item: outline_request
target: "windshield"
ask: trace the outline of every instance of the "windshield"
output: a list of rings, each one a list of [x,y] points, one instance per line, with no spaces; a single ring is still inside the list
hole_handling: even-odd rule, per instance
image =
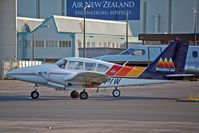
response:
[[[121,55],[127,55],[131,53],[133,49],[131,48],[130,48],[126,50],[121,53]]]
[[[67,60],[63,59],[62,59],[58,61],[57,60],[56,65],[57,65],[62,69],[64,69],[67,62]]]
[[[145,51],[142,49],[134,49],[130,48],[120,54],[121,55],[132,55],[141,56],[145,54]]]

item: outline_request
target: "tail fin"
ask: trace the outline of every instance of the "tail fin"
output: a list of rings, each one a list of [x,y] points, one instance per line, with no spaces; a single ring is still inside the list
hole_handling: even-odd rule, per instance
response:
[[[148,68],[144,71],[142,75],[140,75],[140,78],[160,79],[164,79],[167,74],[179,74],[184,73],[184,69],[187,55],[188,47],[188,43],[184,41],[180,40],[176,40],[172,42],[171,42],[167,48],[162,52]]]

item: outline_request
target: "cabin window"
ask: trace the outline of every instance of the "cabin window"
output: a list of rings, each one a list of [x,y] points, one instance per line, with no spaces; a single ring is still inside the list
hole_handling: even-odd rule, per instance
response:
[[[96,64],[94,63],[90,63],[86,62],[85,65],[85,70],[94,71]]]
[[[68,66],[67,68],[73,70],[83,70],[83,62],[77,61],[69,61]]]
[[[193,57],[196,58],[198,57],[198,52],[197,51],[193,51],[192,54]]]
[[[145,51],[141,49],[134,49],[131,54],[133,55],[140,56],[144,55],[145,53]]]
[[[96,67],[96,71],[101,72],[105,72],[109,67],[105,65],[101,64],[98,64],[97,69]]]

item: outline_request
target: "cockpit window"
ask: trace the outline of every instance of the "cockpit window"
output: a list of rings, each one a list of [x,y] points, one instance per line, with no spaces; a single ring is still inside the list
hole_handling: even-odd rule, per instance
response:
[[[94,71],[96,64],[97,63],[90,63],[86,62],[85,65],[85,70]]]
[[[62,59],[58,61],[57,60],[56,65],[57,65],[62,69],[64,69],[67,62],[67,60],[63,59]]]
[[[105,72],[109,67],[105,65],[101,64],[98,64],[97,69],[96,67],[96,71],[101,72]]]
[[[131,48],[128,49],[121,53],[121,55],[127,55],[131,53],[133,49]]]
[[[134,49],[130,48],[125,51],[120,54],[123,55],[132,55],[141,56],[145,54],[145,51],[141,49]]]
[[[69,61],[67,68],[67,69],[76,70],[83,70],[83,62],[77,61]]]

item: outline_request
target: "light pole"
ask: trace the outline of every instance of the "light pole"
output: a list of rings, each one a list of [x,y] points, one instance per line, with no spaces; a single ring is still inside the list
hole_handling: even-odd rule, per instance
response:
[[[32,35],[32,56],[31,60],[34,61],[34,56],[35,58],[34,52],[35,54],[35,34],[33,30]]]
[[[83,11],[84,13],[84,15],[83,26],[84,24],[83,29],[83,57],[86,57],[86,42],[85,31],[86,27],[85,29],[86,25],[85,26],[86,21],[85,23],[86,17],[86,9],[90,7],[90,5],[89,5],[85,2]]]
[[[125,15],[126,15],[126,49],[128,49],[128,11],[124,12],[121,13]]]
[[[193,17],[194,21],[193,19],[194,25],[194,45],[197,45],[197,39],[198,25],[198,21],[197,23],[198,19],[198,13],[193,7]]]

